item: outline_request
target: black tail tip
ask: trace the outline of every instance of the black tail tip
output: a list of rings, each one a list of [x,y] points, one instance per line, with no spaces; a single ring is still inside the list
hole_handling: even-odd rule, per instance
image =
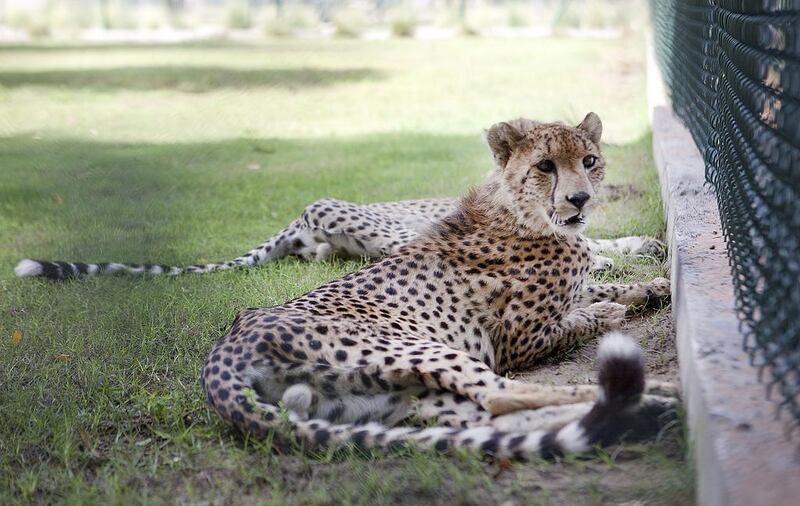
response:
[[[603,396],[603,401],[614,403],[620,402],[625,403],[638,401],[645,388],[645,380],[644,363],[640,347],[633,339],[621,333],[613,332],[606,335],[600,342],[598,349],[599,375],[598,380]]]
[[[600,445],[605,446],[623,441],[642,441],[650,439],[675,422],[677,415],[675,399],[643,398],[645,383],[644,363],[640,347],[634,340],[620,333],[607,334],[601,341],[598,349],[599,371],[599,378],[602,394],[592,409],[577,425],[581,428],[588,446]]]
[[[601,341],[598,350],[600,394],[597,401],[586,415],[558,430],[545,435],[541,442],[540,455],[547,460],[569,453],[582,453],[590,451],[595,445],[606,446],[624,441],[641,441],[650,439],[676,420],[675,400],[666,398],[642,398],[645,384],[644,362],[638,343],[626,336],[617,332],[606,335]]]

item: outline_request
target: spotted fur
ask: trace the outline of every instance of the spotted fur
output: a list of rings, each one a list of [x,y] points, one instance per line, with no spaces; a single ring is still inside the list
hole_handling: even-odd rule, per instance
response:
[[[493,126],[486,136],[497,166],[488,181],[462,198],[455,211],[375,263],[277,307],[244,309],[210,352],[200,380],[211,408],[239,430],[257,435],[288,428],[309,445],[326,445],[346,442],[369,447],[392,447],[412,443],[441,450],[462,446],[497,455],[551,457],[565,452],[586,451],[594,444],[615,441],[622,433],[664,411],[666,404],[657,399],[643,402],[644,374],[637,346],[619,334],[605,339],[600,348],[600,394],[593,385],[557,386],[519,382],[502,376],[506,372],[530,368],[542,357],[621,325],[627,307],[607,300],[580,305],[584,280],[592,262],[589,247],[580,234],[594,205],[592,199],[606,169],[599,147],[601,123],[592,113],[577,127],[520,120]],[[428,428],[398,426],[412,416],[436,424]],[[537,416],[538,408],[562,410],[553,417]],[[516,428],[509,433],[492,424]],[[576,402],[589,409],[574,409]]]

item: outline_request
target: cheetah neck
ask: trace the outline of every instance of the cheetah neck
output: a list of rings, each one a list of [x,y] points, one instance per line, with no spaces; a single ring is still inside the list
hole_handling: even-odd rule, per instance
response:
[[[545,218],[539,216],[535,213],[526,222],[520,219],[521,214],[498,178],[492,178],[481,186],[469,190],[460,200],[455,211],[443,220],[438,227],[431,228],[429,235],[445,238],[455,238],[473,235],[479,232],[494,236],[532,240],[564,239],[563,235],[559,234]]]
[[[535,234],[529,229],[520,227],[512,212],[496,203],[494,185],[488,184],[472,190],[462,199],[456,211],[426,233],[400,251],[420,259],[426,257],[437,262],[443,262],[469,275],[477,274],[488,276],[496,280],[523,281],[531,277],[558,277],[555,267],[569,273],[569,290],[555,289],[565,301],[571,300],[571,292],[582,283],[583,277],[590,267],[591,257],[587,242],[579,235],[563,235],[551,232]]]

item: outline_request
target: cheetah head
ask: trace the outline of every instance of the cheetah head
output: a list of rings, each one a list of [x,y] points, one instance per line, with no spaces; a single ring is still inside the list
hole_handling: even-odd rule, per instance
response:
[[[598,116],[591,111],[576,128],[559,123],[541,123],[525,119],[495,124],[486,133],[486,139],[492,152],[496,167],[490,179],[497,184],[497,199],[513,214],[517,224],[536,233],[578,234],[585,228],[587,217],[596,204],[596,188],[603,179],[605,163],[599,148],[602,124]]]

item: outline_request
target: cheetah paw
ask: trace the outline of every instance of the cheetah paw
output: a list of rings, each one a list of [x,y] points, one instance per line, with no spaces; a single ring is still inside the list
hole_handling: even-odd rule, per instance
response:
[[[321,262],[326,260],[330,258],[333,252],[331,245],[327,243],[322,242],[317,245],[315,252],[315,256],[314,260]]]
[[[661,259],[666,257],[667,248],[664,243],[654,238],[643,236],[641,246],[633,251],[632,253],[639,256],[649,256]]]
[[[663,303],[670,299],[671,293],[671,285],[669,280],[665,278],[656,278],[645,284],[644,305],[645,308],[657,308],[662,307]]]
[[[659,278],[655,278],[647,284],[647,297],[662,297],[669,296],[671,292],[671,285],[669,280],[660,276]]]
[[[598,331],[602,332],[619,329],[622,325],[625,319],[627,306],[613,302],[603,301],[589,305],[587,310],[595,316],[598,326]]]
[[[674,383],[660,380],[648,379],[645,386],[645,394],[648,395],[661,397],[676,398],[680,397],[680,387]]]
[[[592,272],[596,272],[610,270],[614,265],[614,261],[610,258],[602,256],[596,255],[593,258],[593,263],[590,270]]]

